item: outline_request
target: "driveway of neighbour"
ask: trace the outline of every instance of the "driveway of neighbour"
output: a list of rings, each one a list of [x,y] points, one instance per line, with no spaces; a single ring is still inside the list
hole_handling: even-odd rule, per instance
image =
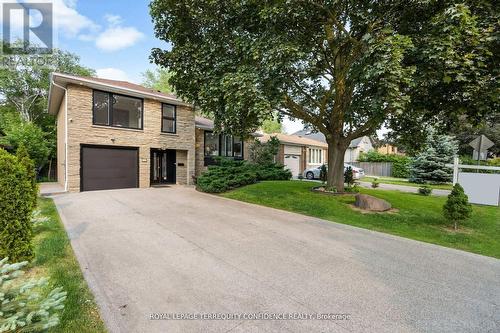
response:
[[[191,188],[173,186],[169,188],[134,189],[90,192],[59,195],[54,198],[85,276],[101,309],[102,316],[111,332],[500,332],[500,260],[436,246],[309,217],[199,193]],[[186,316],[242,314],[232,320],[153,320],[173,315]],[[349,314],[347,321],[341,316],[334,320],[278,320],[290,315]],[[254,313],[276,314],[275,320],[252,320]]]

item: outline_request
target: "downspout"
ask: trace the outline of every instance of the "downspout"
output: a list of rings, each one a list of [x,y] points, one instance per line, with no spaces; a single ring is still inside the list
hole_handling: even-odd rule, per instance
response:
[[[65,167],[65,176],[64,191],[67,192],[68,190],[68,117],[67,119],[68,114],[68,110],[67,89],[64,87],[55,83],[52,79],[52,84],[64,90],[65,92],[64,99],[65,97],[65,132],[64,136],[65,152],[65,163],[64,161]]]

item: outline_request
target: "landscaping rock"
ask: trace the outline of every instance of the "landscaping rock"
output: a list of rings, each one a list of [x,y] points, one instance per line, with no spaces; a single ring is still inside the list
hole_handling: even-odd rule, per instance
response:
[[[382,199],[377,198],[369,195],[363,194],[357,194],[355,197],[355,201],[354,205],[362,210],[375,211],[381,212],[390,210],[392,207],[390,203]]]

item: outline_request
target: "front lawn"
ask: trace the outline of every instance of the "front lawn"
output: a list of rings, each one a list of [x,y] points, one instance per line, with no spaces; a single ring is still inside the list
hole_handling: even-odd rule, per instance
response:
[[[309,191],[315,185],[309,182],[293,181],[267,181],[247,186],[222,194],[224,197],[290,211],[341,223],[378,231],[422,241],[494,257],[500,258],[500,209],[496,207],[481,206],[475,205],[472,218],[464,223],[458,232],[453,231],[451,224],[446,221],[442,215],[442,207],[447,197],[426,196],[396,191],[367,189],[361,188],[361,192],[387,200],[399,211],[395,213],[364,214],[354,210],[348,205],[354,203],[354,196],[332,196]]]
[[[378,183],[388,184],[401,185],[415,187],[420,187],[425,184],[419,184],[410,182],[406,179],[402,178],[384,177],[382,177],[366,176],[359,180],[365,182],[372,182],[377,178]],[[434,189],[439,189],[450,190],[453,188],[453,184],[426,184],[430,187]]]
[[[28,273],[34,276],[45,276],[49,278],[51,285],[63,287],[67,294],[67,298],[64,303],[65,307],[60,316],[60,324],[49,331],[52,332],[87,332],[91,333],[98,332],[107,332],[100,317],[96,303],[84,279],[64,228],[62,224],[52,199],[40,198],[38,205],[42,215],[48,217],[48,221],[34,228],[35,236],[34,240],[35,258]]]

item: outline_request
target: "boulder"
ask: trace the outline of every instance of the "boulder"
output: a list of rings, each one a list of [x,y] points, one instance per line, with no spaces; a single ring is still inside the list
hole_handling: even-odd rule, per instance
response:
[[[369,195],[363,194],[357,194],[355,197],[355,201],[354,205],[359,208],[363,210],[382,212],[385,211],[390,210],[392,206],[391,205],[390,203],[382,199],[377,198]]]

